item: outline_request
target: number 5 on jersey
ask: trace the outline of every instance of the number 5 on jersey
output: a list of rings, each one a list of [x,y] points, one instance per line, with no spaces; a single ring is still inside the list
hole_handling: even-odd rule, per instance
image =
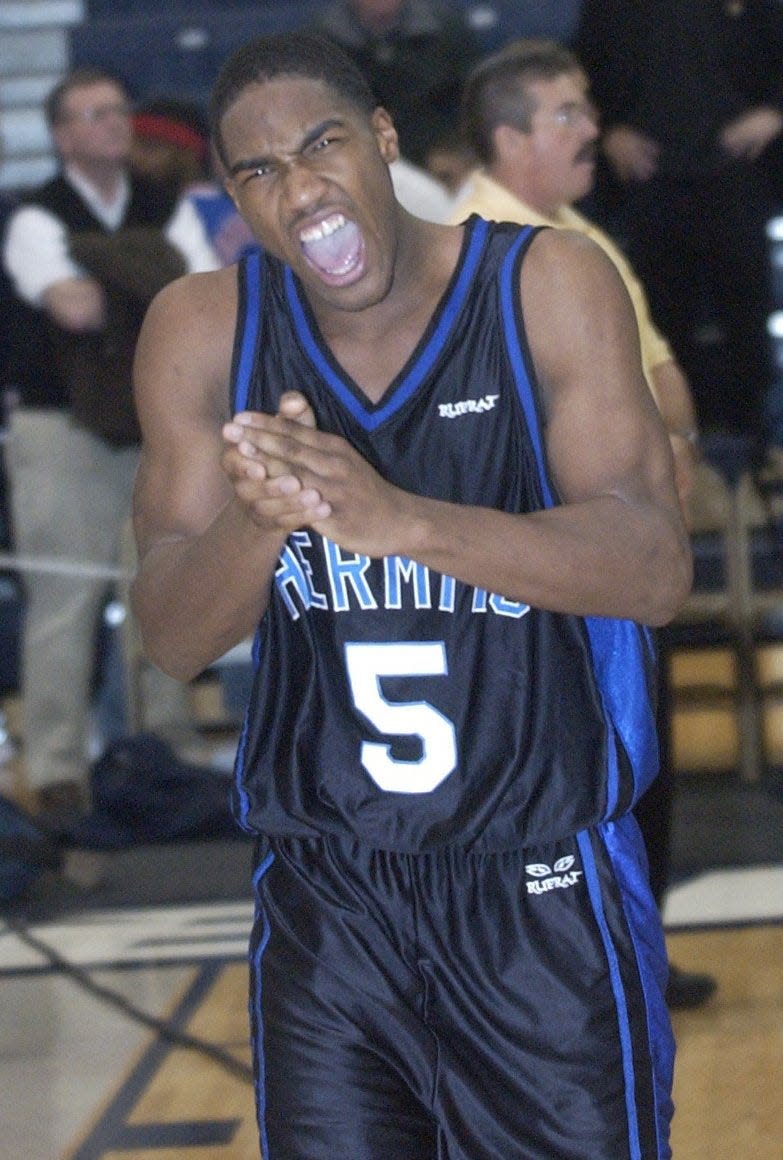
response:
[[[362,764],[377,785],[386,792],[427,793],[433,791],[457,766],[456,732],[453,723],[428,702],[391,702],[384,697],[381,685],[382,677],[447,676],[448,668],[444,642],[415,642],[384,643],[348,642],[345,646],[346,664],[350,688],[355,706],[380,732],[389,736],[415,736],[421,741],[422,757],[415,761],[399,760],[391,756],[391,744],[362,741],[360,757]]]

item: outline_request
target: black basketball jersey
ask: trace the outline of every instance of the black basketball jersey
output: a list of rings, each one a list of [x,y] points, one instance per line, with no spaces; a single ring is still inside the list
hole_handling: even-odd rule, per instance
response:
[[[650,633],[632,622],[554,614],[473,587],[402,557],[372,558],[346,551],[307,528],[292,533],[279,560],[269,606],[254,642],[255,681],[236,757],[235,809],[242,826],[261,835],[340,833],[380,848],[414,852],[450,844],[495,850],[548,841],[624,813],[654,776],[657,760]],[[460,260],[418,346],[377,405],[370,402],[333,359],[291,268],[268,256],[250,255],[240,266],[240,303],[233,372],[234,409],[276,412],[282,391],[295,387],[307,396],[320,428],[344,436],[390,482],[413,493],[522,514],[557,503],[547,469],[532,362],[526,341],[518,291],[521,264],[533,230],[471,218],[466,228]]]

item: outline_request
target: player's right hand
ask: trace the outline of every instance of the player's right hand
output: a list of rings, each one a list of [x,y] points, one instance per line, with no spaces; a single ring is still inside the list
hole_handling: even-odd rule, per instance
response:
[[[305,396],[296,390],[283,393],[277,415],[272,417],[254,412],[240,412],[222,429],[225,446],[221,465],[232,482],[236,495],[259,526],[287,533],[328,515],[331,509],[313,487],[305,488],[290,464],[263,454],[249,435],[252,428],[271,427],[285,433],[286,427],[293,423],[314,429],[316,425],[315,415]]]

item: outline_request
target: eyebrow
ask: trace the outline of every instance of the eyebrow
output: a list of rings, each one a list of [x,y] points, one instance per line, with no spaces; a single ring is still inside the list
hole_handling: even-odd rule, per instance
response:
[[[321,137],[329,129],[342,127],[345,123],[341,118],[331,117],[319,123],[306,133],[297,147],[289,152],[294,155],[300,154]],[[262,156],[239,160],[227,170],[231,176],[235,176],[243,171],[256,169],[273,162],[273,156],[264,155]]]

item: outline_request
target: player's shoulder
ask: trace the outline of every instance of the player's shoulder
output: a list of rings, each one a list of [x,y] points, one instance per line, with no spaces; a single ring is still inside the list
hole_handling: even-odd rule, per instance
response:
[[[586,297],[598,309],[602,296],[625,292],[623,284],[616,265],[598,242],[579,230],[568,228],[542,228],[537,231],[528,248],[522,274],[522,286],[535,289],[544,294],[550,293],[554,295],[573,294]]]
[[[154,385],[161,380],[171,381],[182,378],[203,380],[210,384],[228,382],[234,341],[238,295],[236,266],[212,272],[184,275],[164,287],[153,300],[147,312],[136,349],[135,379],[139,391],[146,382]]]
[[[237,298],[237,266],[228,266],[214,271],[186,274],[170,282],[159,292],[154,301],[157,309],[162,312],[172,311],[181,313],[204,310],[205,306],[219,310],[229,308],[235,314]]]
[[[186,274],[167,284],[154,298],[147,312],[144,325],[144,332],[167,337],[171,345],[190,343],[198,347],[214,341],[216,336],[222,332],[234,334],[238,298],[236,266],[209,272]]]
[[[603,249],[587,232],[576,227],[554,227],[540,226],[536,230],[530,245],[530,254],[537,254],[540,261],[561,261],[569,264],[574,263],[597,261],[599,265],[604,263],[605,257]]]

